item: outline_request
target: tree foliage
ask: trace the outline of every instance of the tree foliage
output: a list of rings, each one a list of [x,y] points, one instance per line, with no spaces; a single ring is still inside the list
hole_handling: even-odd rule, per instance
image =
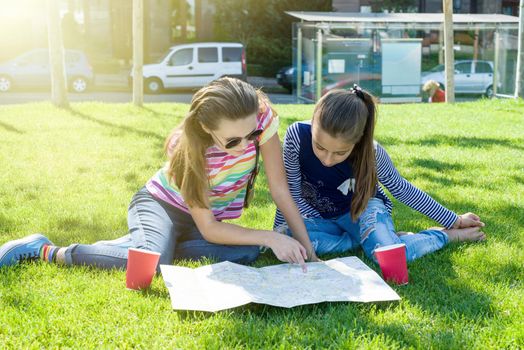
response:
[[[273,76],[280,67],[291,64],[292,56],[292,23],[298,21],[284,12],[286,11],[332,11],[331,0],[213,0],[216,8],[214,25],[215,31],[215,40],[236,41],[243,43],[247,50],[247,57],[248,63],[261,65],[263,75]]]

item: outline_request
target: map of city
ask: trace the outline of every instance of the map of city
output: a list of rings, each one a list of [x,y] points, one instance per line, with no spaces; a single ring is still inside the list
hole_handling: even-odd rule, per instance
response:
[[[283,264],[257,268],[226,262],[200,267],[194,269],[169,265],[161,265],[162,276],[169,291],[173,309],[180,310],[194,310],[214,312],[247,304],[251,302],[289,308],[294,306],[324,302],[371,302],[400,300],[398,294],[386,284],[378,274],[356,257],[346,257],[323,262],[307,263],[307,274],[297,265]]]

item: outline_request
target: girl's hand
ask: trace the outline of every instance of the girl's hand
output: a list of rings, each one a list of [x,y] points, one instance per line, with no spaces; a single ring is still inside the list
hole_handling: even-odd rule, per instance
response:
[[[452,227],[455,228],[459,228],[478,227],[484,227],[485,225],[476,214],[469,212],[468,213],[460,215]]]
[[[293,238],[286,235],[275,232],[272,232],[273,236],[269,242],[269,246],[272,250],[277,258],[282,261],[292,263],[300,264],[304,272],[308,271],[305,264],[305,260],[307,259],[306,249],[298,241]]]

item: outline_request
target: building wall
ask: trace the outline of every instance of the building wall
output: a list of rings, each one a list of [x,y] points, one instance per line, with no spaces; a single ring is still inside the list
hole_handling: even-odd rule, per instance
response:
[[[360,0],[333,0],[332,5],[334,11],[339,12],[360,12]]]
[[[455,13],[472,13],[495,14],[503,13],[509,15],[518,16],[519,0],[454,0],[455,5],[454,10]],[[431,13],[437,13],[442,12],[442,0],[419,0],[419,4],[420,12]]]
[[[337,12],[361,12],[363,6],[364,7],[370,7],[371,5],[371,0],[333,0],[332,3],[333,10]]]
[[[519,0],[453,0],[454,6],[454,13],[483,13],[487,14],[504,13],[509,15],[518,16],[518,10]],[[334,11],[341,12],[361,12],[361,6],[370,6],[372,0],[333,0],[332,4]],[[442,0],[418,0],[415,1],[420,13],[442,13]]]

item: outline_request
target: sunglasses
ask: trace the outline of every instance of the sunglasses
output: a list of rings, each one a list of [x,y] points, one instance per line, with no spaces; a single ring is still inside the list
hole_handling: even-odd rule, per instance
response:
[[[254,141],[262,134],[263,130],[261,129],[257,129],[252,132],[248,135],[244,137],[235,137],[228,140],[225,144],[221,142],[219,138],[210,130],[210,132],[221,145],[222,146],[226,149],[231,149],[237,146],[241,143],[244,138],[248,141]]]

